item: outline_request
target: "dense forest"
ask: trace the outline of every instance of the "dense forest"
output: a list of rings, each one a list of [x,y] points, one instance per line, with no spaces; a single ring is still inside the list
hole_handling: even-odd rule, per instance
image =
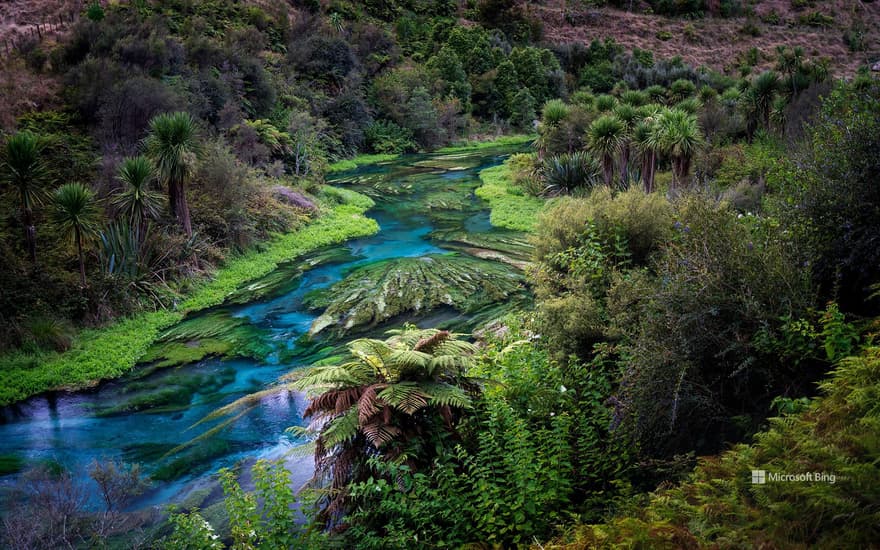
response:
[[[880,3],[734,0],[566,1],[131,0],[115,2],[26,2],[0,13],[0,76],[0,546],[12,548],[873,548],[880,542],[880,348],[880,186]]]

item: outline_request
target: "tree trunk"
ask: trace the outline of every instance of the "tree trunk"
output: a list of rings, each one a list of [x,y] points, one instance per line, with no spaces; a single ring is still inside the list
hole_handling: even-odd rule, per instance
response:
[[[656,167],[656,154],[652,151],[647,153],[643,161],[643,180],[646,194],[653,192],[654,186],[654,178]]]
[[[186,198],[184,186],[182,182],[169,182],[169,196],[172,213],[177,221],[183,229],[187,237],[191,237],[192,233],[191,218]]]
[[[671,160],[672,174],[672,180],[670,188],[670,191],[674,191],[677,187],[679,182],[680,166],[680,159],[677,157],[673,157]]]
[[[611,154],[606,154],[603,158],[603,166],[604,178],[605,184],[609,187],[611,187],[613,182],[613,168],[614,160]]]
[[[689,157],[682,157],[680,160],[680,172],[679,179],[681,185],[686,187],[690,185],[689,177],[691,158]]]
[[[81,282],[81,287],[84,288],[86,287],[86,276],[84,264],[84,257],[82,243],[82,239],[79,230],[77,230],[75,236],[76,243],[78,255],[79,266]]]
[[[628,187],[629,179],[629,171],[628,167],[629,163],[630,149],[628,145],[624,145],[621,149],[620,168],[621,173],[620,174],[621,189],[625,189]]]
[[[28,253],[32,263],[36,264],[36,230],[35,228],[33,212],[31,208],[22,208],[22,221],[25,232],[25,242]]]

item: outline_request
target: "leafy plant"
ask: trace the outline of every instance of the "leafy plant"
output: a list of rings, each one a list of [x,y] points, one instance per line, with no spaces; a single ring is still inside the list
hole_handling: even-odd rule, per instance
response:
[[[545,185],[545,192],[552,195],[559,194],[570,194],[579,189],[588,190],[597,185],[601,177],[601,167],[593,156],[585,152],[576,152],[571,154],[557,155],[545,160],[541,169],[541,176]]]
[[[195,166],[196,155],[199,148],[195,121],[187,112],[159,114],[150,121],[150,133],[146,142],[147,154],[155,164],[160,180],[167,188],[171,212],[189,238],[193,234],[190,214],[186,196],[186,184],[192,176]]]
[[[3,181],[14,187],[19,197],[19,205],[21,213],[21,221],[25,234],[25,244],[32,262],[36,262],[36,233],[34,213],[34,207],[40,205],[45,194],[43,187],[46,183],[47,168],[42,157],[43,143],[38,136],[28,131],[23,131],[10,136],[6,141],[2,158],[2,171]]]
[[[93,192],[84,185],[77,183],[70,183],[62,186],[55,191],[53,197],[55,209],[53,213],[53,220],[59,227],[63,235],[76,246],[79,265],[80,278],[82,287],[86,287],[86,276],[84,254],[84,247],[97,236],[101,212],[96,202]]]

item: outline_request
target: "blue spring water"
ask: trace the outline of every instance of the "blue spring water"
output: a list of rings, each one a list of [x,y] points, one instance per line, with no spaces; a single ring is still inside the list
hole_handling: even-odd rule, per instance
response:
[[[160,457],[166,451],[199,435],[205,427],[190,428],[216,408],[271,385],[279,376],[300,365],[296,356],[298,342],[320,312],[310,311],[302,305],[305,293],[334,284],[355,266],[386,259],[449,252],[428,237],[438,226],[438,222],[400,206],[402,201],[416,201],[438,181],[450,186],[476,187],[478,171],[501,161],[509,149],[487,151],[455,156],[409,156],[383,166],[364,167],[336,178],[338,184],[351,183],[369,191],[370,182],[407,186],[428,177],[430,185],[398,197],[376,194],[377,206],[367,213],[379,222],[381,230],[375,235],[337,245],[348,252],[348,260],[320,264],[304,272],[282,293],[239,306],[223,307],[226,313],[258,327],[272,345],[289,353],[272,353],[266,361],[210,358],[187,365],[155,371],[145,377],[129,376],[104,383],[92,391],[41,395],[0,410],[0,454],[21,457],[28,466],[50,461],[62,465],[84,484],[92,507],[100,506],[97,488],[88,477],[88,466],[95,460],[139,461],[147,473],[153,473],[160,463],[175,459]],[[303,424],[301,414],[306,404],[303,395],[284,393],[261,400],[261,404],[215,437],[224,443],[212,453],[184,465],[185,473],[175,479],[151,482],[151,488],[132,505],[136,508],[178,501],[220,468],[256,458],[277,458],[302,442],[284,432],[286,427]],[[161,386],[164,379],[182,374],[225,382],[209,391],[194,393],[188,405],[179,410],[163,412],[148,411],[105,416],[96,413],[131,398],[135,382]],[[471,233],[491,231],[488,210],[474,197],[472,211],[463,216],[459,228]],[[311,458],[301,457],[287,461],[295,482],[304,482],[312,473]],[[20,473],[0,477],[0,504],[9,506],[15,503],[3,502],[5,492],[19,481]],[[424,326],[450,318],[442,312],[432,312],[415,321]],[[440,161],[455,167],[442,169],[430,163]],[[455,229],[446,218],[442,229]],[[143,453],[151,448],[159,450],[152,455]]]

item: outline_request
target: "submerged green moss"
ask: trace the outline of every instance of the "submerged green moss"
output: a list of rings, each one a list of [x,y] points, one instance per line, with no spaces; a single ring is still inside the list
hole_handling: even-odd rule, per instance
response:
[[[524,282],[522,275],[509,267],[498,263],[479,260],[454,254],[385,260],[356,269],[343,280],[329,288],[306,296],[305,303],[313,309],[326,308],[323,314],[316,319],[309,333],[314,335],[328,329],[340,335],[355,328],[367,328],[401,314],[409,312],[427,312],[439,306],[449,306],[460,312],[470,312],[493,303],[503,301],[523,290]]]
[[[12,454],[0,454],[0,476],[6,475],[19,472],[24,468],[25,462],[23,458],[18,455]]]
[[[141,362],[156,362],[156,367],[167,367],[195,362],[209,356],[237,357],[249,357],[255,359],[264,359],[273,349],[264,342],[269,341],[265,331],[248,323],[246,319],[233,317],[226,310],[218,310],[186,320],[176,325],[159,336],[158,341],[142,358]]]
[[[499,230],[488,232],[473,233],[457,229],[455,230],[439,230],[431,233],[430,237],[444,247],[458,250],[473,255],[478,251],[488,251],[500,253],[505,257],[521,262],[528,261],[531,257],[534,247],[529,241],[526,235],[520,232]]]

